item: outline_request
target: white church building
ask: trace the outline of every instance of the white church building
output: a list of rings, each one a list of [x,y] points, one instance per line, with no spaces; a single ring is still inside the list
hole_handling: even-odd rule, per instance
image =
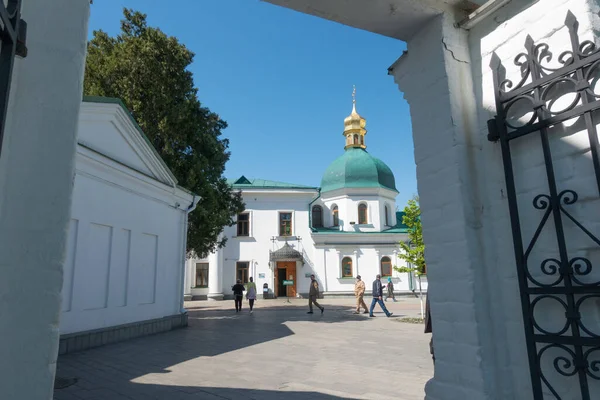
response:
[[[380,273],[384,281],[392,279],[396,293],[420,290],[413,274],[395,272],[393,266],[407,266],[406,262],[398,258],[399,242],[408,240],[406,227],[402,223],[402,212],[396,212],[395,199],[398,193],[392,171],[386,164],[366,151],[366,121],[357,112],[354,104],[352,112],[344,121],[345,152],[332,162],[323,175],[320,188],[242,177],[231,182],[233,189],[241,191],[246,208],[244,212],[238,215],[236,225],[226,228],[223,233],[228,239],[225,247],[214,252],[204,259],[191,259],[187,261],[185,291],[187,299],[220,299],[232,297],[231,287],[239,278],[245,283],[252,277],[260,291],[266,289],[269,297],[305,297],[309,289],[310,275],[314,274],[319,283],[324,296],[353,294],[355,279],[358,274],[367,282],[367,292],[370,292],[370,282]]]

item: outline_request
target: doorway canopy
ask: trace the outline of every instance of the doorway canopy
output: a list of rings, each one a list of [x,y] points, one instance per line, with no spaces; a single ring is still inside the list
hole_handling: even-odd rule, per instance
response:
[[[304,259],[303,255],[292,247],[286,242],[281,248],[273,252],[270,252],[270,262],[285,261],[301,261],[304,265]]]

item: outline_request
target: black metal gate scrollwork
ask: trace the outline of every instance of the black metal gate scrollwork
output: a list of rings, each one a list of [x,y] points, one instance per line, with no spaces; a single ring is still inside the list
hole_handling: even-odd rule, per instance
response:
[[[26,30],[27,24],[20,17],[21,0],[0,0],[0,153],[1,153],[6,116],[12,76],[12,72],[15,56],[27,57],[27,49],[25,45]]]
[[[578,131],[586,141],[586,159],[591,158],[590,175],[595,177],[587,188],[595,199],[586,198],[587,205],[592,204],[593,219],[600,215],[596,202],[600,189],[600,151],[596,126],[600,119],[596,112],[600,107],[600,96],[593,89],[600,76],[600,49],[591,41],[579,41],[577,19],[569,11],[565,23],[570,35],[571,49],[560,54],[556,69],[546,66],[553,58],[546,43],[535,44],[529,35],[525,42],[526,52],[518,54],[514,60],[515,65],[520,68],[520,81],[516,84],[505,78],[505,69],[495,53],[492,60],[497,116],[488,122],[488,139],[501,145],[510,217],[533,394],[535,400],[547,398],[588,400],[598,398],[600,394],[591,394],[600,379],[600,330],[595,331],[583,317],[582,309],[588,300],[592,302],[600,300],[600,279],[591,279],[594,266],[596,274],[600,266],[594,265],[589,256],[573,256],[577,251],[568,245],[573,235],[566,235],[566,228],[575,231],[590,242],[594,252],[599,249],[600,241],[595,234],[600,224],[577,215],[573,210],[574,206],[582,207],[580,195],[567,183],[574,181],[556,179],[558,158],[554,159],[550,139],[558,127],[564,131],[565,122],[578,121]],[[515,174],[511,152],[518,149],[519,140],[529,136],[528,145],[540,145],[543,158],[540,168],[545,174],[548,192],[528,197],[534,203],[529,208],[519,207],[518,201],[523,199],[522,193],[518,193],[514,178],[523,178]],[[542,233],[551,231],[551,250],[544,247],[539,266],[531,260],[532,252]],[[524,246],[523,231],[529,226],[523,226],[519,211],[525,211],[539,222],[535,231],[531,225],[531,240]],[[528,103],[529,110],[520,126],[510,121],[508,114],[518,108],[518,104]],[[571,96],[562,110],[552,110],[556,95],[570,86]],[[556,313],[536,314],[536,308],[543,301],[553,301]],[[540,318],[560,325],[555,331],[543,327]]]

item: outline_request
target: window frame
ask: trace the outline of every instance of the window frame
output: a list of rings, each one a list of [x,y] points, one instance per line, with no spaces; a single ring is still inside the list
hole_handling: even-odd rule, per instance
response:
[[[332,216],[333,222],[332,226],[337,227],[339,227],[339,207],[336,205],[335,204],[332,208]]]
[[[278,214],[278,232],[280,237],[289,237],[293,236],[293,212],[289,211],[280,211]],[[290,216],[289,223],[289,234],[284,234],[284,228],[283,230],[284,225],[282,224],[283,220],[282,221],[282,216],[287,214],[291,215]]]
[[[365,225],[369,223],[368,214],[368,205],[365,203],[360,203],[357,208],[358,214],[358,224],[361,225]],[[361,220],[361,207],[364,207],[364,220]]]
[[[315,228],[321,228],[324,226],[323,219],[323,209],[324,208],[319,205],[315,205],[311,208],[311,212],[312,226]],[[319,210],[318,211],[319,217],[319,225],[315,224],[315,209]]]
[[[195,266],[194,289],[195,288],[207,288],[208,286],[209,274],[209,263],[207,262],[197,262],[196,261]],[[198,285],[198,281],[199,273],[199,266],[206,266],[206,269],[205,284],[202,284]]]
[[[387,256],[383,256],[380,260],[380,273],[382,277],[391,277],[393,273],[393,268],[391,260],[391,257]],[[383,269],[384,259],[387,259],[389,263],[389,270],[390,274],[389,275],[385,274]]]
[[[236,264],[236,280],[241,279],[243,285],[249,282],[250,262],[246,261],[237,261]],[[240,271],[244,271],[245,269],[245,278],[242,274],[242,276],[240,279],[240,274],[239,276]],[[245,267],[243,266],[245,263]]]
[[[348,256],[346,256],[342,258],[341,265],[341,277],[344,278],[353,278],[353,261],[352,257]],[[349,263],[350,268],[350,272],[349,274],[345,274],[345,265],[349,265],[347,264]],[[346,259],[348,263],[345,263]]]
[[[390,221],[389,208],[387,204],[385,204],[384,207],[385,222],[385,226],[391,226],[390,223]]]
[[[241,213],[240,212],[237,216],[236,225],[236,237],[250,237],[251,235],[250,225],[251,219],[251,213],[246,211]],[[247,234],[240,234],[240,224],[244,224],[245,223],[246,224],[247,232]],[[248,217],[247,221],[240,221],[239,217],[243,215],[247,215]]]

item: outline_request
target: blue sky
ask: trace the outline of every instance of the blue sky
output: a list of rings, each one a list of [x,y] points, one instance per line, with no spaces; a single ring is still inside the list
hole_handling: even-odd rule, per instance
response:
[[[152,0],[111,0],[95,2],[91,8],[90,31],[101,29],[113,35],[118,33],[123,6],[148,14],[148,23],[177,38],[197,55],[191,67],[201,102],[229,123],[223,135],[230,139],[231,159],[227,165],[226,176],[233,179],[242,176],[318,186],[325,168],[344,151],[343,120],[352,110],[352,85],[357,86],[357,110],[367,121],[366,145],[368,151],[388,164],[394,173],[399,194],[396,202],[401,208],[417,191],[409,108],[386,69],[400,56],[405,47],[403,42],[358,30],[255,0],[179,0],[175,2]]]

